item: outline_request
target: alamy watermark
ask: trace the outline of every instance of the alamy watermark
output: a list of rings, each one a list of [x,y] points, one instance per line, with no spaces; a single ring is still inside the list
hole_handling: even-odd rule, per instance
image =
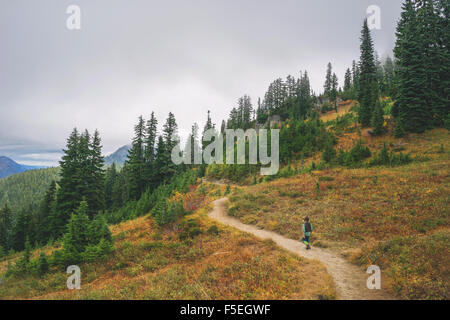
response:
[[[366,11],[367,16],[368,14],[367,21],[367,22],[369,30],[381,30],[381,10],[379,6],[375,5],[370,5]]]
[[[69,5],[66,10],[66,13],[70,15],[69,16],[66,21],[66,26],[68,30],[80,30],[81,28],[81,8],[77,5]]]
[[[171,158],[173,163],[177,165],[182,164],[200,164],[204,163],[209,164],[224,164],[224,159],[226,164],[246,164],[257,165],[258,163],[264,166],[270,166],[260,168],[261,175],[274,175],[278,173],[279,169],[279,129],[274,129],[270,130],[270,156],[268,152],[268,129],[260,129],[257,134],[256,129],[249,129],[245,131],[241,129],[225,129],[225,135],[219,133],[214,129],[209,129],[203,134],[203,142],[210,142],[202,151],[197,142],[192,143],[189,138],[183,152],[179,143],[172,149]],[[248,163],[246,157],[246,143],[248,140]],[[224,139],[225,141],[225,160],[224,157]]]
[[[72,274],[68,278],[66,283],[69,290],[77,289],[81,289],[81,269],[76,265],[70,265],[72,266],[68,266],[67,271],[68,274]]]
[[[372,265],[367,268],[366,273],[370,274],[372,275],[368,277],[366,284],[367,288],[371,290],[375,289],[380,290],[381,288],[381,272],[380,267],[375,265]]]

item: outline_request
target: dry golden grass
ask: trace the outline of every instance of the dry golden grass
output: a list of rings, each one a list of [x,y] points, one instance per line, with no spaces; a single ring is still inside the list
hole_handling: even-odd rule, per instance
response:
[[[324,122],[332,120],[334,120],[339,116],[343,116],[347,113],[350,112],[351,107],[355,105],[356,101],[351,100],[347,100],[339,103],[338,108],[338,112],[334,111],[335,110],[320,115],[320,119],[324,121]]]
[[[313,235],[314,245],[345,250],[364,248],[364,252],[349,254],[349,258],[362,264],[370,264],[376,262],[390,269],[399,295],[404,298],[436,298],[448,296],[450,280],[449,269],[442,266],[449,265],[449,255],[443,254],[442,249],[448,250],[448,244],[442,245],[449,233],[450,183],[449,175],[450,159],[450,135],[446,129],[436,129],[420,135],[410,135],[406,138],[398,139],[388,136],[374,138],[370,137],[363,138],[364,143],[373,151],[379,150],[384,142],[392,150],[411,154],[415,161],[407,165],[393,168],[389,167],[378,167],[354,169],[339,167],[314,172],[247,187],[241,189],[230,197],[229,213],[244,221],[298,240],[301,236],[300,226],[304,216],[309,216],[316,229]],[[416,283],[426,283],[424,293],[417,293],[418,285],[412,289],[407,277],[393,271],[394,264],[404,269],[409,267],[393,260],[400,258],[387,248],[385,254],[392,259],[382,259],[383,255],[377,254],[383,248],[383,243],[390,241],[396,237],[414,237],[401,243],[400,247],[423,241],[428,246],[417,248],[424,258],[442,270],[434,278],[438,287],[433,287],[428,279],[431,273],[429,267],[417,265],[420,260],[410,252],[404,254],[415,259],[402,259],[413,265],[417,278]],[[338,147],[349,149],[359,137],[356,133],[349,133],[340,138]],[[318,181],[320,192],[315,188]],[[442,236],[431,236],[440,232]]]
[[[65,287],[67,276],[62,270],[51,273],[40,279],[33,277],[9,280],[0,287],[0,298],[5,299],[333,299],[335,295],[333,282],[323,266],[318,261],[309,261],[293,255],[275,246],[273,242],[261,241],[251,236],[226,227],[218,226],[219,234],[207,230],[214,224],[207,216],[208,205],[184,219],[195,219],[203,233],[191,239],[180,240],[179,235],[183,225],[178,224],[165,228],[158,227],[150,216],[143,217],[111,227],[115,240],[115,252],[107,261],[80,266],[82,274],[82,290],[67,290]],[[213,196],[220,196],[215,187],[210,185],[204,189]],[[221,195],[226,190],[223,185]]]

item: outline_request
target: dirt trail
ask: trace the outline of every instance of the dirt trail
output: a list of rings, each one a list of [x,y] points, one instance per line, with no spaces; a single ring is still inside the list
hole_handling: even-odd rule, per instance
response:
[[[333,253],[315,247],[307,251],[304,244],[298,241],[287,238],[273,232],[259,229],[255,226],[251,225],[247,225],[234,218],[227,215],[225,205],[227,198],[223,198],[213,202],[214,208],[208,215],[212,218],[224,224],[252,234],[261,239],[271,239],[279,246],[297,255],[310,259],[316,259],[323,263],[334,280],[339,299],[348,300],[376,300],[395,299],[384,290],[371,290],[367,289],[366,284],[367,278],[371,276],[356,266],[351,264],[341,257]]]

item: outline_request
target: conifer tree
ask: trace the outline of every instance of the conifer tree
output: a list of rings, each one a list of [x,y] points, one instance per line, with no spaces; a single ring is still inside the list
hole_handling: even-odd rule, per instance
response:
[[[206,131],[210,129],[214,128],[214,124],[212,122],[210,114],[210,110],[208,110],[207,113],[207,118],[202,134],[202,150],[206,149],[204,148],[210,143],[208,142],[203,140]],[[242,124],[242,118],[241,118],[243,110],[243,105],[242,104],[241,109],[241,110],[234,108],[233,107],[232,114],[233,112],[233,117],[232,122],[233,120],[233,126],[237,127],[236,128]]]
[[[330,100],[333,102],[335,111],[337,112],[337,104],[338,86],[338,81],[337,77],[335,73],[333,73],[331,83]]]
[[[164,157],[166,160],[163,166],[163,171],[167,180],[173,176],[177,170],[177,166],[171,161],[171,156],[172,150],[179,142],[179,138],[177,134],[177,124],[173,113],[169,112],[169,114],[165,124],[163,125],[163,129],[162,134],[164,141],[165,153]]]
[[[114,193],[113,189],[118,175],[115,163],[113,162],[111,166],[110,166],[106,169],[105,178],[105,206],[107,210],[110,210],[113,206],[113,199],[114,195],[112,194]]]
[[[68,263],[77,263],[81,262],[81,255],[86,247],[89,243],[88,238],[89,218],[87,214],[88,212],[88,206],[87,202],[83,200],[80,204],[79,208],[76,211],[71,217],[66,227],[66,233],[64,234],[62,246],[63,246],[64,261]]]
[[[19,212],[17,217],[16,222],[13,227],[12,234],[12,248],[16,251],[22,251],[25,247],[25,243],[27,239],[29,239],[28,235],[30,234],[30,225],[31,215],[28,210],[23,210]]]
[[[56,202],[56,182],[52,181],[43,199],[39,209],[38,216],[38,241],[41,243],[45,243],[50,239],[51,235],[51,227],[52,219],[54,218]]]
[[[298,101],[299,109],[298,115],[296,112],[296,118],[300,119],[301,118],[305,117],[308,112],[312,109],[312,102],[310,82],[308,75],[309,74],[305,71],[299,81],[297,97]]]
[[[384,132],[384,119],[383,114],[384,116],[383,110],[381,106],[381,104],[379,100],[377,100],[374,112],[373,111],[372,123],[373,131],[373,135],[378,136],[383,134]]]
[[[52,222],[53,227],[52,232],[54,236],[60,236],[64,230],[64,226],[70,217],[70,215],[77,207],[82,199],[78,189],[80,182],[79,172],[80,170],[80,158],[79,151],[80,137],[76,127],[72,132],[67,141],[66,149],[63,150],[64,154],[60,163],[60,176],[59,187],[57,194],[57,209]]]
[[[132,146],[128,153],[128,157],[126,161],[126,170],[129,182],[129,195],[130,199],[137,200],[139,199],[141,195],[145,190],[145,182],[144,173],[145,165],[144,150],[145,130],[145,122],[142,116],[140,116],[136,125],[134,129],[135,135],[132,142]]]
[[[350,68],[347,68],[345,75],[344,82],[344,92],[349,92],[351,90],[352,84],[351,73]]]
[[[424,75],[425,73],[423,62],[421,36],[419,35],[420,29],[416,11],[412,0],[406,0],[402,7],[403,11],[397,27],[397,39],[394,51],[398,64],[398,84],[396,100],[393,110],[393,114],[396,119],[397,124],[401,123],[405,132],[422,132],[428,127],[429,123],[428,116],[424,109],[426,83]]]
[[[12,218],[12,213],[8,205],[8,203],[5,203],[4,207],[0,209],[0,245],[4,250],[6,253],[11,247],[11,240]]]
[[[38,272],[39,276],[43,276],[45,274],[49,271],[49,264],[45,253],[43,252],[41,252],[39,257],[38,264]]]
[[[394,87],[393,89],[394,83],[394,63],[392,59],[388,56],[385,61],[385,62],[383,66],[383,71],[384,77],[383,81],[385,85],[385,92],[388,96],[392,96],[394,92]]]
[[[328,97],[330,97],[331,92],[332,88],[332,65],[330,61],[327,66],[326,78],[324,86],[324,95]]]
[[[158,121],[152,111],[150,119],[147,123],[146,131],[145,150],[145,156],[144,154],[145,162],[145,172],[146,186],[148,187],[155,188],[156,186],[153,180],[154,180],[153,174],[154,170],[154,162],[156,151],[157,126]]]
[[[366,19],[364,22],[361,34],[361,47],[360,45],[361,52],[360,63],[359,86],[359,94],[358,98],[360,105],[359,113],[358,117],[360,122],[363,127],[369,126],[371,122],[372,114],[376,101],[378,98],[378,86],[376,78],[376,68],[375,64],[373,43]]]
[[[104,192],[105,174],[103,167],[104,167],[104,159],[102,155],[101,147],[101,139],[98,131],[96,130],[92,138],[90,145],[88,160],[89,170],[88,168],[89,177],[86,177],[89,183],[85,197],[89,207],[88,215],[92,217],[100,211],[105,209],[105,196]]]

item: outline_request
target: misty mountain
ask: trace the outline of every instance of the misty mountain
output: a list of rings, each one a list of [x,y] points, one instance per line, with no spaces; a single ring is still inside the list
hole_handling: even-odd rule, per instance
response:
[[[23,172],[25,171],[43,168],[44,167],[34,166],[22,165],[17,163],[13,160],[9,158],[4,156],[0,156],[0,178],[4,178],[10,175]]]
[[[131,145],[125,145],[120,148],[110,155],[105,157],[104,159],[105,161],[105,165],[110,165],[113,163],[117,163],[115,164],[122,165],[126,161],[128,153],[128,151],[131,147]]]

